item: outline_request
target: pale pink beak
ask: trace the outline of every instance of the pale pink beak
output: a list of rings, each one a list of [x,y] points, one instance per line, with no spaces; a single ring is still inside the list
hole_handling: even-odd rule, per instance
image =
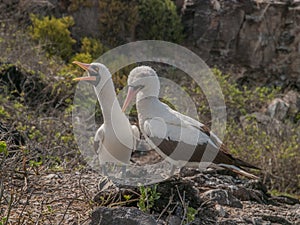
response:
[[[129,87],[128,89],[127,96],[124,103],[122,108],[122,112],[126,112],[125,111],[128,106],[132,101],[133,99],[136,95],[139,90],[134,88],[135,87]]]
[[[86,77],[81,77],[75,78],[72,80],[77,81],[96,81],[96,77],[94,76],[90,76]]]
[[[75,78],[72,80],[79,81],[96,81],[96,77],[94,76],[86,76],[88,77],[83,77]],[[91,71],[92,69],[90,68],[90,64],[83,63],[76,61],[71,62],[79,66],[83,69],[87,71],[90,69]]]
[[[77,65],[84,69],[84,70],[88,70],[88,69],[90,66],[90,64],[88,64],[76,61],[73,61],[72,63]]]

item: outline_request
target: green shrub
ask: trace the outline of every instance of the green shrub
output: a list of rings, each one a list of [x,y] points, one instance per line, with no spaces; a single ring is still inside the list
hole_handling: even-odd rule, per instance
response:
[[[74,83],[70,80],[83,74],[83,70],[79,67],[71,62],[76,61],[87,63],[91,63],[104,53],[106,49],[99,40],[91,38],[84,37],[81,41],[82,45],[81,44],[81,49],[79,53],[77,53],[70,58],[69,63],[63,66],[59,72],[59,76],[60,75],[68,80],[66,81],[71,84],[72,83]]]
[[[276,88],[239,86],[233,81],[231,81],[229,75],[224,75],[219,69],[212,69],[213,72],[222,90],[225,101],[227,113],[227,122],[226,133],[224,141],[230,152],[237,157],[245,160],[261,168],[261,175],[270,190],[277,190],[281,192],[299,194],[300,184],[300,170],[299,166],[300,156],[299,148],[300,138],[300,128],[295,121],[275,121],[265,124],[259,121],[253,113],[262,111],[268,104],[273,99],[280,93],[280,89]],[[206,123],[210,120],[210,109],[208,105],[205,101],[205,97],[200,88],[195,83],[187,84],[185,89],[194,99],[195,104],[199,107],[198,109],[200,120]]]
[[[265,106],[279,93],[280,89],[276,88],[260,87],[250,88],[246,86],[238,87],[237,83],[231,82],[229,80],[230,75],[225,75],[219,70],[213,67],[212,71],[218,82],[221,88],[224,97],[227,110],[227,116],[229,120],[233,119],[235,120],[239,120],[239,117],[250,113],[259,111]],[[203,104],[206,100],[204,95],[202,92],[200,87],[193,83],[191,88],[190,88],[193,93],[191,95],[197,94],[195,102],[200,104],[198,109],[202,117],[209,117],[210,111],[208,104]],[[189,91],[189,87],[185,90]],[[200,100],[198,99],[200,94]]]
[[[237,83],[230,83],[228,80],[230,75],[223,75],[221,71],[215,68],[212,71],[216,77],[222,89],[223,94],[225,98],[226,107],[230,109],[228,111],[232,112],[228,117],[235,117],[236,115],[240,116],[241,115],[245,115],[256,111],[260,111],[262,107],[266,105],[269,101],[275,98],[276,94],[279,94],[279,89],[275,88],[261,87],[251,88],[251,89],[246,86],[238,87]]]
[[[199,210],[192,208],[194,207],[188,207],[188,205],[186,209],[187,213],[185,220],[185,223],[188,224],[189,224],[195,220],[195,216],[197,215],[198,211]]]
[[[82,37],[81,44],[82,44],[80,52],[83,53],[90,54],[91,56],[94,60],[96,59],[103,54],[106,50],[102,43],[98,40],[93,38],[84,37],[83,39]],[[81,61],[84,62],[86,61]]]
[[[9,118],[10,116],[3,106],[0,106],[0,117],[3,118]]]
[[[157,185],[153,185],[155,186],[144,187],[146,186],[141,186],[139,187],[140,195],[139,201],[137,204],[137,205],[141,211],[150,213],[150,211],[154,206],[155,202],[159,199],[161,194],[158,192],[157,191]]]
[[[176,42],[181,42],[183,39],[183,28],[180,17],[177,13],[175,4],[170,0],[136,0],[132,1],[118,0],[103,0],[99,1],[99,31],[102,35],[102,39],[104,43],[112,47],[137,39],[152,39]]]
[[[93,0],[70,0],[70,3],[68,9],[69,12],[73,12],[78,10],[78,8],[83,7],[91,7],[95,4],[93,4]]]
[[[275,189],[282,192],[297,193],[297,188],[299,191],[299,179],[300,169],[296,166],[300,158],[299,146],[300,138],[300,130],[298,126],[290,121],[278,122],[274,121],[269,124],[262,124],[252,112],[260,112],[273,99],[279,94],[280,89],[276,88],[258,87],[250,88],[246,86],[239,87],[237,84],[229,81],[229,75],[223,75],[221,71],[217,69],[212,70],[221,87],[223,92],[227,109],[227,124],[225,140],[224,141],[231,153],[261,168],[265,181],[270,189]],[[201,109],[206,112],[210,110],[207,105]],[[276,130],[275,127],[280,124],[281,128]],[[244,116],[241,122],[241,116]]]
[[[114,47],[118,45],[126,43],[128,38],[133,39],[134,34],[138,16],[138,9],[136,1],[114,0],[99,0],[99,12],[100,10],[99,17],[99,31],[102,35],[103,39],[110,47]]]
[[[69,28],[74,25],[74,21],[72,17],[65,17],[61,18],[49,17],[47,16],[40,19],[37,15],[31,14],[30,19],[31,17],[32,25],[30,28],[30,33],[33,39],[41,42],[41,43],[50,56],[57,55],[61,56],[63,59],[67,59],[71,56],[72,52],[72,46],[76,41],[72,38],[70,33]]]
[[[139,0],[139,8],[138,6],[139,14],[139,23],[137,29],[137,39],[149,39],[162,40],[174,42],[181,42],[183,39],[183,27],[181,23],[181,20],[176,11],[176,7],[174,3],[170,0]]]
[[[70,80],[76,77],[80,76],[83,74],[83,70],[81,68],[71,62],[76,61],[88,63],[91,63],[100,56],[104,53],[105,49],[101,42],[95,39],[84,37],[81,41],[82,45],[81,46],[81,52],[77,53],[70,58],[69,63],[65,64],[60,70],[58,74],[65,78],[67,78],[69,83],[73,83]]]
[[[72,80],[73,78],[82,76],[83,72],[84,72],[81,68],[71,62],[76,61],[90,63],[94,60],[93,59],[90,53],[77,53],[70,59],[70,63],[66,64],[62,67],[61,68],[58,74],[59,75],[65,80],[60,81],[60,83],[62,82],[66,84],[70,84],[74,83]],[[58,81],[57,84],[59,83]]]
[[[5,141],[0,141],[0,154],[4,154],[6,157],[8,154],[7,146]]]
[[[275,128],[278,122],[274,121],[274,122],[266,125],[261,123],[253,116],[249,116],[244,119],[242,127],[240,123],[231,120],[228,122],[226,139],[225,140],[226,144],[232,153],[237,156],[246,160],[250,163],[256,165],[262,169],[262,175],[270,190],[276,189],[281,192],[292,193],[299,193],[300,185],[300,170],[299,166],[300,154],[299,150],[300,146],[300,128],[294,124],[287,122],[281,124],[279,128]]]

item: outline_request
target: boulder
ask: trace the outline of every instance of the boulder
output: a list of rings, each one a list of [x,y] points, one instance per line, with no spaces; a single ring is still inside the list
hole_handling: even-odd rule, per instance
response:
[[[242,208],[243,206],[241,202],[228,191],[226,190],[218,189],[214,189],[204,192],[202,195],[202,197],[207,198],[212,201],[214,201],[221,205],[225,205],[238,208]]]
[[[300,93],[299,93],[295,91],[291,90],[287,92],[283,98],[284,101],[288,104],[289,104],[288,115],[292,117],[296,117],[294,116],[300,113]]]
[[[268,106],[267,110],[267,114],[272,118],[278,119],[279,120],[283,120],[286,116],[289,109],[289,104],[283,100],[279,98],[275,98]]]
[[[281,0],[275,1],[260,0],[262,1],[245,0],[241,1],[209,0],[202,1],[198,0],[190,0],[183,6],[184,11],[182,18],[186,33],[188,46],[212,66],[219,65],[226,68],[231,71],[233,67],[247,68],[242,77],[250,76],[245,80],[251,80],[252,78],[257,82],[262,81],[266,84],[271,84],[284,87],[292,85],[300,89],[300,53],[300,17],[298,16],[300,9],[299,3],[294,1],[285,1]]]
[[[293,90],[290,90],[285,94],[283,98],[276,98],[268,105],[266,113],[268,115],[272,118],[283,121],[286,117],[292,118],[295,118],[300,111],[300,94]]]
[[[136,208],[132,208],[124,207],[114,208],[100,207],[94,211],[92,213],[90,225],[112,225],[116,224],[133,225],[157,225],[156,221],[151,215],[144,213],[138,209]]]

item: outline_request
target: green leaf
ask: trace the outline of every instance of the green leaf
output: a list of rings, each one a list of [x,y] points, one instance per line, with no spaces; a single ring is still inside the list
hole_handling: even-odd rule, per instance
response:
[[[3,153],[6,157],[8,154],[7,146],[5,141],[0,141],[0,153]]]

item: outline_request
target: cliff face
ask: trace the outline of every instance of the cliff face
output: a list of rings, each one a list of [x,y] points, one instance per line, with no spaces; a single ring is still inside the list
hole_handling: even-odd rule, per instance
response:
[[[184,44],[192,49],[211,65],[217,65],[223,68],[242,68],[237,76],[241,78],[240,83],[249,82],[272,85],[300,89],[300,0],[294,0],[285,1],[281,0],[274,1],[260,0],[173,0],[182,16],[185,29],[186,39]],[[72,30],[72,34],[77,40],[84,36],[99,38],[103,35],[99,31],[99,17],[98,0],[88,0],[83,3],[62,1],[21,1],[15,0],[13,1],[4,1],[0,6],[3,13],[2,18],[14,17],[21,21],[28,20],[27,14],[32,13],[60,16],[68,14],[74,16],[75,24]],[[128,36],[125,28],[120,35],[126,42],[134,40]],[[238,74],[234,70],[232,74]]]
[[[182,7],[182,16],[187,36],[187,45],[191,46],[195,52],[204,58],[211,65],[226,63],[247,67],[243,75],[249,76],[252,79],[262,80],[266,83],[270,83],[286,87],[287,86],[300,89],[300,1],[259,1],[248,0],[232,1],[202,0],[187,0],[184,4],[178,7]],[[261,77],[256,77],[259,70]],[[248,74],[251,69],[252,73]]]

